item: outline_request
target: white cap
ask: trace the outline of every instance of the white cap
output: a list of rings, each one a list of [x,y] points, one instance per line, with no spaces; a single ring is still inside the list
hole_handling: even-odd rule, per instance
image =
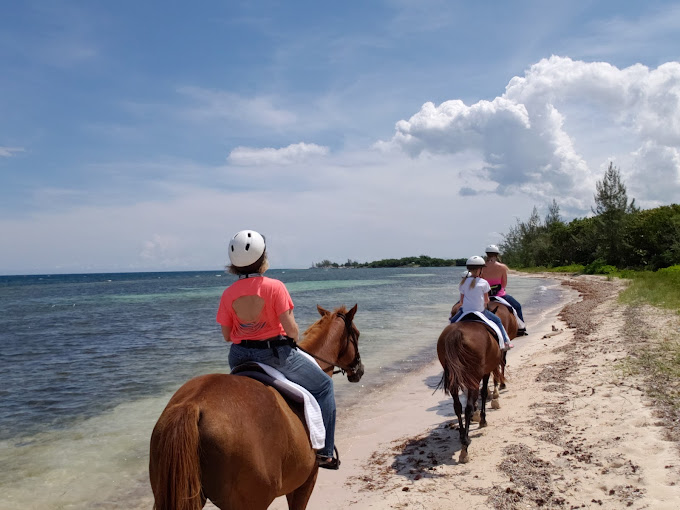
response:
[[[229,244],[229,257],[232,265],[236,267],[247,267],[254,263],[262,256],[265,251],[265,241],[262,235],[255,231],[251,230],[243,230],[234,235]]]
[[[500,250],[499,250],[498,246],[492,244],[492,245],[487,246],[486,250],[485,248],[485,253],[489,254],[500,254]]]

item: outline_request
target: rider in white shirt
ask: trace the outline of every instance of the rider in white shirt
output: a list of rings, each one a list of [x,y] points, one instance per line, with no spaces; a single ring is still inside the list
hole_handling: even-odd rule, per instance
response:
[[[486,264],[483,258],[479,256],[473,256],[468,259],[466,264],[469,274],[464,276],[459,286],[461,305],[460,310],[449,320],[453,323],[465,314],[473,312],[479,312],[483,313],[485,317],[494,322],[502,333],[504,346],[502,350],[507,350],[513,347],[505,329],[499,317],[487,309],[489,298],[490,285],[485,279],[481,278],[482,272]]]

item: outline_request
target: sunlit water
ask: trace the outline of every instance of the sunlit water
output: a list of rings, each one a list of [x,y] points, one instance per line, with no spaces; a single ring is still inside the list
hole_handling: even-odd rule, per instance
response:
[[[196,272],[0,277],[0,510],[37,509],[131,508],[150,497],[147,474],[149,438],[152,428],[172,393],[189,378],[206,373],[228,372],[228,347],[222,339],[214,317],[221,292],[235,277],[218,272]],[[339,418],[367,393],[435,359],[435,343],[458,296],[459,268],[419,268],[415,269],[273,270],[266,274],[285,282],[294,300],[296,317],[302,331],[318,318],[317,303],[327,309],[358,304],[355,322],[361,332],[360,349],[366,372],[358,385],[337,377],[335,384]],[[510,277],[508,289],[523,305],[528,323],[559,301],[561,290],[552,280]]]

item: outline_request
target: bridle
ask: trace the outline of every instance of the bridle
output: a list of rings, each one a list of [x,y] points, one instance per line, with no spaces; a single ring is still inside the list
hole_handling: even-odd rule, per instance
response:
[[[302,348],[298,344],[297,348],[308,354],[317,360],[330,366],[322,370],[328,374],[331,370],[333,374],[342,373],[344,376],[346,372],[351,374],[357,371],[361,364],[361,360],[358,345],[358,336],[352,326],[352,322],[345,313],[338,312],[335,317],[342,319],[344,323],[346,340],[345,344],[338,355],[338,360],[342,358],[349,348],[350,343],[354,346],[355,356],[351,364],[346,365],[326,360]],[[336,366],[340,370],[333,370]]]

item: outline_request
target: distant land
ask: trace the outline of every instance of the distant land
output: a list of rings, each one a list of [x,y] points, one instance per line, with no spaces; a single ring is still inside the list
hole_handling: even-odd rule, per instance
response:
[[[422,255],[417,257],[408,257],[397,259],[385,259],[363,263],[349,259],[344,263],[331,262],[330,260],[323,260],[320,262],[312,264],[311,268],[392,268],[415,267],[440,267],[465,266],[466,258],[452,259],[433,258],[428,256]]]

